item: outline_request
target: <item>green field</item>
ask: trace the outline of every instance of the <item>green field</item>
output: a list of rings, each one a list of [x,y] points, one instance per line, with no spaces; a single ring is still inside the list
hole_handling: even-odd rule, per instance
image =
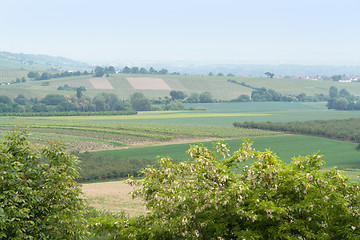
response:
[[[237,98],[239,95],[244,94],[250,95],[253,89],[240,85],[229,82],[228,79],[235,80],[240,83],[243,82],[252,87],[272,89],[282,94],[297,95],[301,93],[305,93],[312,96],[316,94],[328,94],[330,86],[335,86],[339,89],[345,88],[352,94],[359,95],[360,89],[360,83],[345,83],[329,81],[320,81],[280,78],[271,79],[258,77],[238,77],[216,76],[178,75],[153,75],[119,74],[112,74],[107,79],[115,89],[95,89],[88,80],[94,76],[90,75],[74,77],[58,78],[46,80],[50,85],[41,87],[42,81],[31,81],[24,83],[2,86],[0,86],[0,94],[15,97],[19,94],[23,94],[28,97],[36,97],[41,98],[48,94],[54,94],[54,93],[67,95],[75,93],[63,91],[58,91],[57,87],[67,84],[72,87],[84,86],[87,90],[84,94],[88,96],[94,96],[102,92],[113,93],[119,96],[120,99],[128,99],[130,95],[136,92],[142,92],[146,97],[156,98],[169,96],[170,90],[166,90],[156,89],[152,90],[148,89],[134,89],[125,78],[131,77],[148,78],[150,82],[152,78],[160,78],[173,90],[182,91],[188,95],[195,92],[199,93],[207,91],[211,93],[213,97],[219,100],[229,100]],[[21,70],[0,70],[0,82],[4,81],[9,82],[14,81],[18,77],[26,76],[27,71]]]
[[[346,169],[351,168],[356,169],[360,169],[360,153],[355,150],[356,143],[345,142],[315,137],[296,135],[278,135],[276,136],[250,137],[249,139],[254,142],[254,148],[262,151],[268,149],[277,154],[282,161],[289,163],[293,157],[309,155],[319,152],[319,154],[324,156],[323,159],[326,163],[325,167],[328,168],[336,166],[341,169]],[[100,151],[93,153],[96,155],[100,155],[112,158],[127,159],[154,159],[159,156],[164,157],[169,156],[175,161],[183,161],[190,158],[184,153],[189,149],[189,144],[173,144],[171,145],[157,146],[107,151]],[[231,140],[226,140],[232,151],[236,151],[241,145],[244,139],[235,139]],[[212,148],[214,140],[210,142],[204,142],[203,144],[209,148]]]
[[[220,126],[202,125],[198,125],[188,122],[189,119],[206,119],[217,118],[221,119],[236,115],[242,116],[248,114],[238,113],[209,113],[202,111],[197,112],[193,111],[191,112],[144,112],[137,115],[103,116],[40,117],[0,117],[0,127],[3,133],[10,132],[14,126],[22,126],[30,131],[32,139],[40,143],[45,143],[47,139],[51,140],[60,139],[68,149],[82,151],[87,150],[106,149],[116,147],[123,145],[135,146],[155,142],[175,142],[181,139],[186,139],[189,143],[197,139],[212,138],[233,138],[269,135],[278,134],[273,132],[258,130],[236,129],[231,126],[226,127]],[[150,121],[154,119],[161,119],[161,118],[170,120],[175,119],[184,119],[183,124],[153,123],[145,123],[135,122],[138,120]],[[261,114],[257,114],[251,113],[250,116],[261,116]]]
[[[124,144],[129,144],[150,141],[167,141],[178,139],[202,137],[223,138],[241,138],[247,136],[269,135],[269,132],[264,131],[237,129],[233,128],[233,122],[250,121],[294,121],[338,119],[356,118],[360,118],[360,111],[333,111],[327,110],[324,103],[284,103],[268,102],[266,103],[225,103],[203,104],[198,105],[205,107],[207,111],[182,111],[140,112],[136,115],[94,116],[29,117],[17,117],[13,116],[5,117],[0,117],[0,127],[5,131],[9,131],[15,126],[21,126],[29,128],[34,137],[44,138],[46,133],[52,139],[58,138],[70,142],[76,141],[76,137],[83,139],[79,142],[85,145],[84,140],[88,141],[91,146],[96,142],[102,141],[107,144],[109,142],[118,142]],[[190,108],[196,105],[189,105]]]
[[[337,166],[342,169],[355,170],[360,169],[359,153],[355,149],[356,143],[339,141],[322,138],[297,135],[285,135],[281,133],[252,129],[233,128],[232,124],[236,121],[278,121],[324,119],[344,119],[352,117],[360,117],[359,112],[351,112],[331,111],[326,109],[323,103],[276,103],[218,103],[201,105],[208,110],[185,111],[140,112],[136,115],[86,116],[32,117],[0,117],[0,128],[3,134],[8,133],[16,126],[22,126],[28,129],[31,135],[30,139],[40,144],[44,144],[49,140],[58,140],[70,151],[84,152],[89,150],[93,155],[105,157],[101,161],[103,171],[114,171],[111,167],[105,165],[121,166],[121,160],[132,159],[138,160],[147,159],[154,159],[158,156],[169,156],[178,161],[187,159],[185,152],[194,141],[201,141],[211,148],[211,143],[221,138],[225,139],[230,145],[232,150],[236,150],[244,138],[248,138],[254,141],[254,146],[261,151],[268,148],[277,153],[282,160],[288,162],[294,156],[311,154],[320,151],[326,162],[326,167]],[[82,159],[84,168],[93,170],[94,166],[86,165],[86,160]],[[106,159],[112,159],[108,164]],[[101,176],[107,176],[106,172]]]

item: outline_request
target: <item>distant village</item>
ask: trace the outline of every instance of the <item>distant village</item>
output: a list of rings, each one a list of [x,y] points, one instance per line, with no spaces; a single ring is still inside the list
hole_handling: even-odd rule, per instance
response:
[[[360,82],[360,75],[349,76],[343,75],[334,75],[332,76],[300,76],[290,77],[293,78],[299,79],[314,80],[325,80],[332,81],[345,82],[349,83],[352,82]]]

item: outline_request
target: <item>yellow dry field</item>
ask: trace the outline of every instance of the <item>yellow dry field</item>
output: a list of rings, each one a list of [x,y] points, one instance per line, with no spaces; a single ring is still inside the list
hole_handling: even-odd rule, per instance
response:
[[[107,182],[95,183],[83,184],[82,187],[84,198],[87,199],[89,205],[101,211],[106,211],[118,213],[123,212],[127,215],[131,217],[137,216],[146,213],[143,201],[139,199],[133,199],[129,194],[134,188],[126,184],[122,181],[117,181],[115,182]]]

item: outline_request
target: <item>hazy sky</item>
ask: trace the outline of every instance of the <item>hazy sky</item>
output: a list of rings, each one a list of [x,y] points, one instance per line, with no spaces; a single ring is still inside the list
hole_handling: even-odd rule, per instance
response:
[[[360,65],[360,0],[199,0],[43,0],[0,0],[0,51],[20,52],[68,57],[74,59],[92,62],[137,60],[144,61],[154,60],[158,61],[173,60],[200,62],[212,61],[219,63],[234,61],[245,63],[290,63],[313,64],[347,64]]]

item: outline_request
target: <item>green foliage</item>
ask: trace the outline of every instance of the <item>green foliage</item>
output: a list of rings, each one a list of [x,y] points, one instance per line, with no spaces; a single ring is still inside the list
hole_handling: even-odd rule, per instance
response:
[[[93,76],[98,77],[103,77],[105,72],[104,73],[104,69],[102,67],[98,66],[97,66],[94,71],[95,73],[95,75]]]
[[[173,100],[177,100],[179,99],[181,100],[186,98],[187,97],[185,93],[181,91],[172,90],[170,93],[170,95]]]
[[[200,94],[199,97],[199,102],[202,103],[212,103],[214,101],[213,98],[212,94],[209,92],[204,92]]]
[[[39,102],[47,105],[56,105],[60,103],[61,102],[66,101],[66,99],[63,95],[57,94],[49,94],[47,95]]]
[[[86,91],[86,88],[82,86],[77,88],[72,88],[65,84],[64,87],[58,87],[58,90],[76,90],[76,95],[68,97],[58,94],[49,94],[39,101],[36,99],[27,99],[22,93],[12,100],[9,97],[0,95],[0,113],[12,115],[30,115],[34,112],[38,113],[43,112],[52,112],[54,116],[58,114],[53,112],[67,112],[76,111],[83,112],[106,111],[124,111],[129,108],[128,103],[119,99],[117,95],[114,94],[104,93],[97,95],[92,99],[83,95],[81,91]]]
[[[230,101],[235,102],[249,102],[251,101],[249,96],[245,94],[242,94],[237,98]]]
[[[288,133],[301,134],[337,139],[342,140],[349,140],[354,142],[358,142],[358,137],[360,126],[360,119],[356,118],[349,118],[351,119],[335,120],[321,120],[307,121],[299,122],[301,121],[285,122],[252,122],[254,121],[236,122],[232,125],[237,128],[260,129],[274,131],[280,131]]]
[[[342,79],[342,76],[340,75],[334,75],[330,78],[334,81],[338,81]]]
[[[26,131],[19,130],[6,137],[6,141],[0,145],[0,239],[84,239],[86,234],[86,226],[84,218],[84,199],[80,198],[81,190],[75,180],[79,177],[76,158],[64,152],[63,148],[55,143],[52,143],[48,146],[38,149],[29,143]]]
[[[155,163],[155,157],[151,159],[150,155],[148,159],[138,159],[134,158],[130,159],[126,159],[119,157],[113,157],[99,154],[95,155],[87,152],[75,154],[79,157],[80,163],[79,165],[80,169],[81,181],[97,180],[106,179],[114,179],[125,178],[129,176],[129,175],[137,177],[139,175],[139,171],[147,166]]]
[[[149,111],[151,108],[151,103],[149,99],[145,97],[142,93],[138,92],[134,92],[130,97],[130,103],[132,107],[135,111]]]
[[[360,235],[360,199],[359,184],[352,182],[336,169],[326,170],[322,169],[323,162],[318,154],[294,158],[290,164],[284,164],[276,155],[269,151],[261,152],[252,148],[252,144],[247,141],[243,142],[242,147],[231,155],[228,146],[221,140],[214,146],[216,153],[199,144],[193,145],[187,152],[192,159],[175,165],[169,157],[160,159],[157,168],[149,167],[143,170],[144,178],[140,180],[128,180],[129,184],[140,187],[132,192],[134,197],[142,197],[150,211],[148,215],[127,221],[117,222],[117,239],[358,239]],[[245,163],[252,159],[256,159],[254,163],[248,166],[239,167],[239,163]]]
[[[268,72],[263,73],[269,78],[273,78],[274,77],[274,73]]]
[[[272,89],[267,89],[264,87],[258,88],[250,86],[250,85],[243,82],[240,83],[235,80],[231,79],[228,79],[227,81],[235,84],[243,86],[254,90],[251,93],[251,101],[258,102],[262,101],[287,102],[313,102],[326,101],[329,99],[323,94],[319,94],[317,93],[313,95],[315,96],[309,96],[309,95],[305,93],[301,93],[297,95],[287,95],[281,94]],[[233,102],[243,102],[250,101],[249,96],[245,94],[241,94],[238,98],[230,100]]]
[[[342,89],[338,92],[337,88],[333,86],[331,86],[329,91],[329,95],[330,99],[328,100],[327,105],[328,109],[343,110],[360,110],[360,98],[357,96],[351,95],[346,89]]]
[[[86,213],[85,218],[87,219],[88,223],[88,229],[90,233],[90,235],[89,239],[92,240],[98,240],[113,239],[116,234],[116,228],[117,222],[124,220],[126,216],[123,212],[119,213],[105,212],[99,211],[92,207],[88,207]]]

